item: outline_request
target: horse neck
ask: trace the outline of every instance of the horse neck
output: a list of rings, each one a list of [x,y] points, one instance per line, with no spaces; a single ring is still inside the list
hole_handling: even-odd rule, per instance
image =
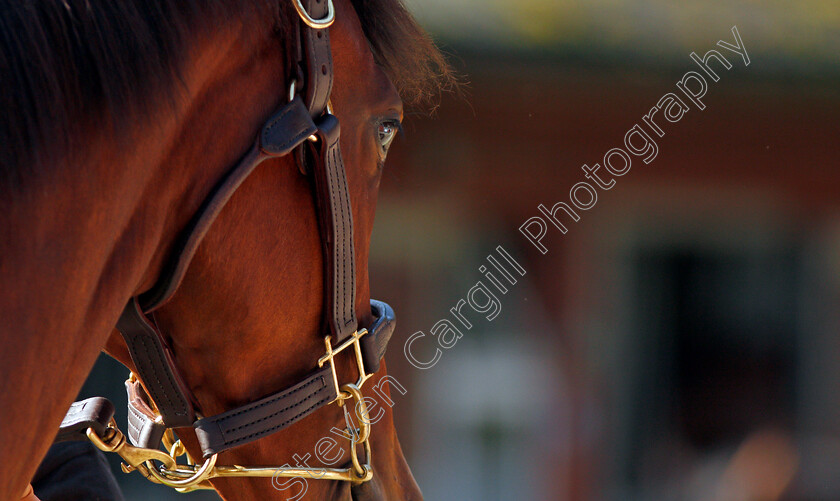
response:
[[[282,94],[276,83],[282,81],[281,58],[276,40],[220,31],[196,46],[187,59],[183,73],[185,84],[176,101],[165,99],[149,123],[137,123],[129,133],[131,141],[117,141],[91,120],[79,120],[87,143],[69,157],[53,163],[17,193],[1,200],[0,227],[6,231],[0,243],[0,279],[4,285],[0,299],[4,349],[0,354],[0,381],[16,381],[0,386],[0,465],[0,499],[17,499],[52,441],[54,432],[102,348],[128,298],[154,282],[172,242],[225,169],[242,151],[260,122]],[[223,110],[236,98],[238,116],[226,116]],[[230,128],[217,125],[235,119]],[[210,145],[199,140],[212,136]]]

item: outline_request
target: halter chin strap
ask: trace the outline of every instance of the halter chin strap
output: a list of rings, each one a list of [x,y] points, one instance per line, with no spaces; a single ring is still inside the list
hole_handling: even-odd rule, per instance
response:
[[[287,427],[326,404],[335,401],[338,397],[330,367],[324,365],[294,385],[264,398],[218,415],[200,419],[190,424],[195,430],[205,458],[236,446],[252,442]],[[160,442],[166,429],[170,427],[147,401],[146,393],[135,377],[126,381],[129,402],[128,423],[128,436],[132,443],[138,447],[153,448]],[[375,374],[395,326],[394,312],[387,303],[371,300],[371,309],[375,319],[368,334],[362,337],[361,348],[365,371],[369,374]]]
[[[360,385],[376,371],[394,327],[394,311],[385,303],[370,301],[375,322],[367,329],[358,330],[355,307],[356,279],[352,214],[349,189],[339,144],[340,128],[328,105],[333,79],[332,58],[327,27],[317,22],[334,16],[331,0],[303,0],[300,5],[307,13],[296,26],[299,40],[296,87],[303,90],[267,120],[250,149],[218,183],[178,239],[157,283],[148,291],[130,300],[117,323],[143,386],[134,377],[126,383],[129,395],[129,438],[134,445],[153,450],[169,428],[194,427],[205,457],[215,462],[215,454],[253,441],[285,428],[328,403],[357,397]],[[245,179],[265,160],[286,155],[296,153],[302,171],[309,175],[313,186],[323,253],[325,298],[323,325],[325,330],[327,352],[313,372],[292,386],[260,400],[218,415],[196,420],[195,400],[180,374],[164,337],[149,313],[169,300],[178,288],[200,243],[228,200]],[[355,350],[360,377],[356,383],[340,387],[332,361],[334,354],[350,346]],[[77,417],[62,424],[62,437],[77,437],[83,428],[90,439],[99,445],[92,433],[102,442],[102,417],[86,416],[81,419]],[[112,445],[117,452],[131,446]],[[368,462],[371,455],[365,438]]]

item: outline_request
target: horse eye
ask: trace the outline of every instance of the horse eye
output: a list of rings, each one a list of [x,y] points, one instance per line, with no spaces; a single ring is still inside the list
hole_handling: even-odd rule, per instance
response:
[[[378,124],[378,128],[377,132],[378,136],[378,141],[383,155],[386,154],[390,146],[400,129],[400,125],[399,121],[393,120],[384,120]]]

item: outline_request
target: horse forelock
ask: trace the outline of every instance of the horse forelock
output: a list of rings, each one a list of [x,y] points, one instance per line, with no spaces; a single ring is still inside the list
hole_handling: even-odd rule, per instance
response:
[[[402,2],[397,0],[351,0],[354,6],[377,63],[381,65],[396,86],[404,102],[410,107],[419,108],[436,106],[436,99],[442,91],[456,89],[458,82],[445,58],[431,38],[406,9]]]

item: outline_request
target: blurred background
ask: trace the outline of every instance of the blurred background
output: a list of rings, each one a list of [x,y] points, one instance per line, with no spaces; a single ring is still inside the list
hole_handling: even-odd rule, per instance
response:
[[[427,500],[840,500],[840,9],[837,1],[728,1],[410,0],[407,4],[438,41],[466,83],[464,95],[445,94],[433,113],[410,112],[385,168],[370,260],[373,296],[392,303],[400,320],[387,357],[388,369],[408,391],[394,396],[398,430],[406,455]],[[703,112],[694,107],[656,141],[660,154],[647,166],[636,157],[631,169],[563,234],[549,226],[542,255],[517,229],[543,205],[569,201],[569,189],[584,178],[580,166],[597,164],[657,102],[688,71],[700,71],[688,54],[720,50],[734,66],[709,85]],[[484,276],[479,269],[500,244],[527,272],[499,298],[502,313],[490,322],[466,308],[474,326],[428,370],[409,365],[402,347],[413,332],[428,332]],[[97,394],[107,378],[118,409],[124,413],[123,370],[103,360],[85,391]],[[166,498],[167,490],[146,484],[138,475],[119,475],[127,484],[127,499]],[[719,39],[732,43],[735,24],[752,63],[715,45]],[[415,345],[420,355],[431,358],[429,338]]]

